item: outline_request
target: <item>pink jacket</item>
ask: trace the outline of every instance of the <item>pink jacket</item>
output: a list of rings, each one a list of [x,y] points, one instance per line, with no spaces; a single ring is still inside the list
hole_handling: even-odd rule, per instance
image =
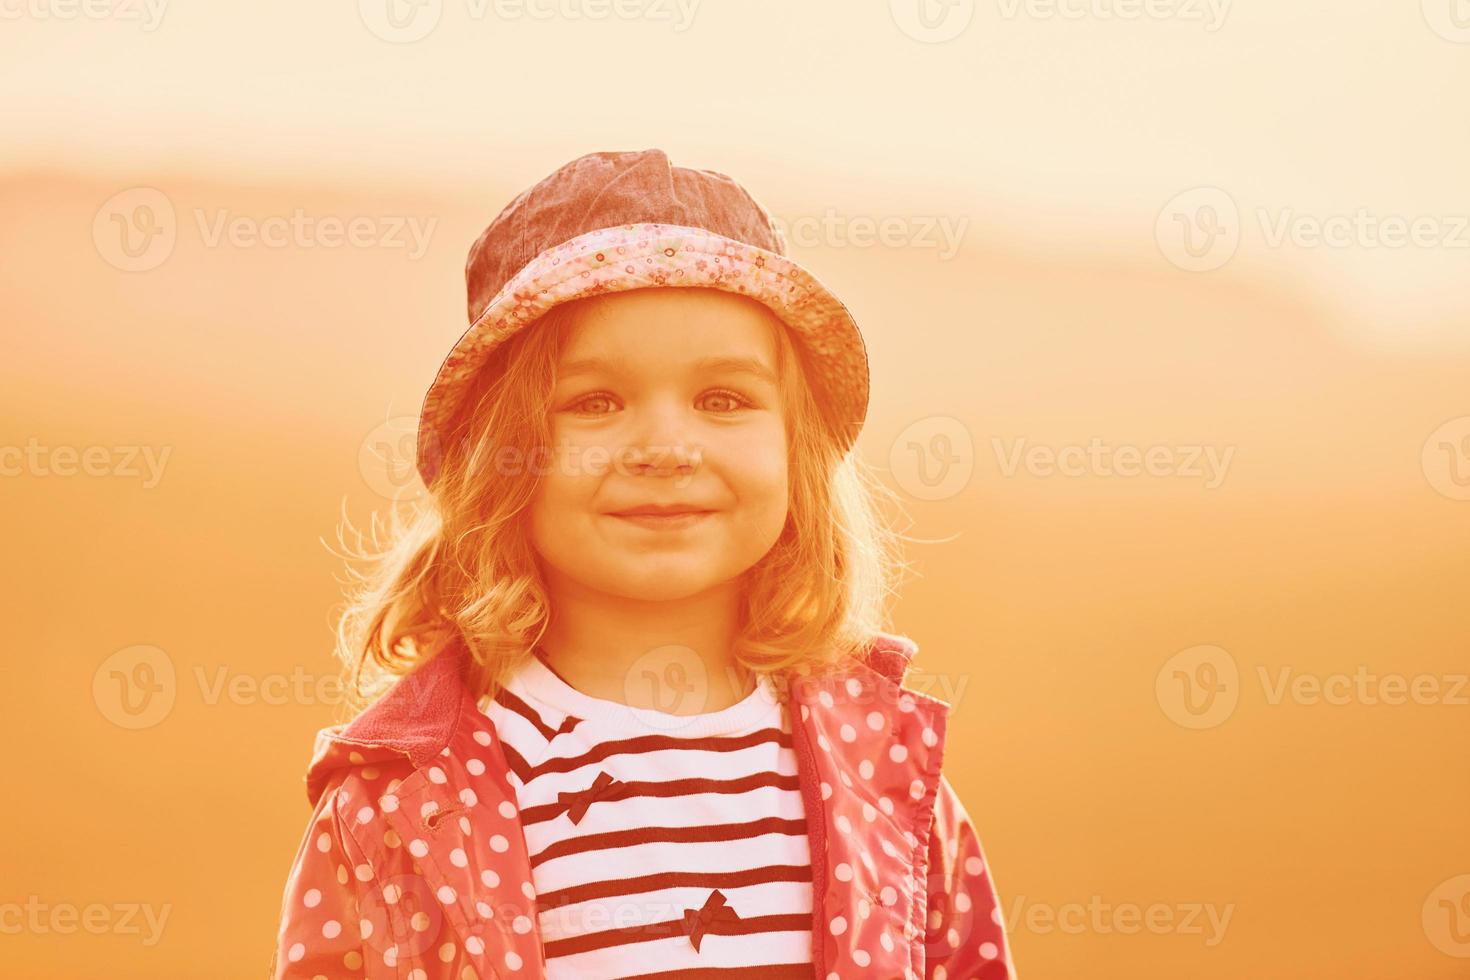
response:
[[[349,724],[322,729],[306,776],[308,796],[315,809],[286,886],[272,974],[274,978],[365,978],[369,980],[545,980],[535,893],[513,788],[495,730],[461,677],[465,652],[456,645],[417,669]],[[975,828],[941,769],[949,704],[900,687],[904,669],[918,648],[907,638],[883,633],[834,671],[792,684],[793,738],[807,818],[813,877],[813,958],[816,978],[1001,979],[1014,976],[995,891]]]

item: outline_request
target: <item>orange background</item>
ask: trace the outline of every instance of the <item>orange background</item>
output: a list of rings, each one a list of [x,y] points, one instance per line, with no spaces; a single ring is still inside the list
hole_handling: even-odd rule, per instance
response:
[[[271,952],[284,878],[308,816],[302,777],[314,734],[336,711],[308,685],[273,705],[248,690],[277,676],[330,677],[330,616],[342,567],[328,549],[343,514],[363,526],[403,483],[410,421],[441,357],[464,327],[462,264],[469,243],[513,194],[579,153],[660,146],[679,164],[732,173],[780,218],[899,219],[903,242],[861,245],[832,233],[791,250],[848,301],[866,331],[875,394],[859,448],[905,501],[916,571],[896,607],[896,629],[921,643],[917,666],[954,705],[946,769],[982,831],[1022,978],[1459,977],[1470,975],[1470,777],[1466,768],[1470,657],[1470,440],[1470,247],[1271,244],[1280,215],[1434,217],[1448,236],[1469,208],[1463,112],[1470,56],[1431,1],[1235,3],[1218,29],[1180,17],[1056,16],[982,3],[957,36],[933,43],[909,35],[885,4],[708,3],[683,31],[651,19],[479,19],[447,0],[438,27],[414,43],[384,41],[351,4],[168,7],[152,30],[116,17],[60,19],[31,4],[4,26],[0,272],[6,355],[0,359],[0,447],[149,447],[170,452],[156,486],[124,473],[63,476],[28,465],[1,478],[8,669],[0,706],[12,774],[0,829],[0,903],[168,907],[158,943],[124,932],[0,931],[7,976],[260,977]],[[1013,446],[1084,447],[1094,438],[1109,446],[1205,446],[1234,453],[1218,487],[1192,475],[1055,474],[1004,465]],[[300,210],[309,216],[435,222],[423,255],[388,246],[209,244],[207,228],[221,216],[255,222]],[[1183,270],[1160,213],[1191,187],[1220,188],[1238,208],[1239,251],[1212,271]],[[1271,692],[1279,677],[1348,675],[1434,677],[1437,703],[1328,703]],[[124,271],[108,202],[153,187],[172,207],[173,251],[146,270]],[[159,648],[176,671],[154,723],[131,730],[104,661],[138,644]],[[1199,728],[1170,658],[1208,644],[1230,711]],[[1175,927],[1128,932],[1106,917],[1063,930],[1045,918],[1087,906],[1164,906]],[[928,218],[965,229],[955,254],[922,244]],[[1217,942],[1203,914],[1184,923],[1194,905],[1231,915]]]

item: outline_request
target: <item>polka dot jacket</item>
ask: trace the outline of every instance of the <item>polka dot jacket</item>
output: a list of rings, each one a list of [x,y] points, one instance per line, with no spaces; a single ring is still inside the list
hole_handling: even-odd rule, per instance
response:
[[[465,652],[453,646],[399,681],[390,692],[349,724],[321,730],[305,782],[314,811],[288,876],[271,974],[276,980],[358,978],[365,980],[545,980],[535,889],[508,768],[493,725],[462,678]],[[1004,980],[1015,977],[996,893],[975,827],[941,769],[949,704],[901,686],[904,669],[918,648],[907,638],[880,632],[866,649],[829,671],[788,684],[793,738],[806,812],[813,880],[813,971],[816,978],[902,978],[906,980]]]

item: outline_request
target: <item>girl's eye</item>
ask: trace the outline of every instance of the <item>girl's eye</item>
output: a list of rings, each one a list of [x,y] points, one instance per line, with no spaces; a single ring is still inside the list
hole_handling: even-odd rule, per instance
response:
[[[605,414],[595,408],[588,409],[587,405],[596,406],[602,402],[612,402],[611,396],[601,393],[596,393],[581,399],[570,406],[571,410],[584,414]]]
[[[731,406],[722,410],[718,408],[712,410],[719,412],[728,412],[737,410],[744,407],[748,407],[752,404],[750,400],[732,391],[719,389],[709,393],[717,403],[724,403]]]
[[[729,389],[716,389],[706,393],[707,398],[704,404],[714,403],[710,410],[720,414],[725,414],[754,405],[749,399]],[[579,414],[590,415],[601,415],[613,411],[611,407],[603,408],[603,402],[611,406],[614,402],[613,396],[605,393],[593,393],[578,400],[569,406],[570,410]]]

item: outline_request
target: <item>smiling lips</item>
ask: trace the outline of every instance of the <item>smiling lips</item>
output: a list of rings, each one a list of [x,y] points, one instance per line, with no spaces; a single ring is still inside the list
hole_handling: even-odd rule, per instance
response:
[[[668,506],[662,507],[649,505],[609,514],[609,515],[634,525],[650,529],[663,530],[678,529],[694,525],[713,512],[709,510],[696,509],[685,506]]]

